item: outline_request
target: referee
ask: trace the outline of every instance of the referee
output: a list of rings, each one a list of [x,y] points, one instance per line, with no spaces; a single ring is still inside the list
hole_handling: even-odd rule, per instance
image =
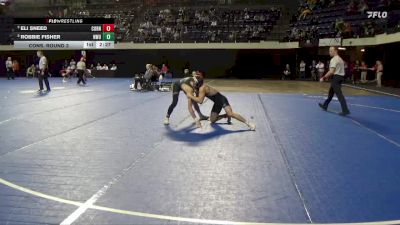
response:
[[[43,80],[44,80],[47,90],[45,91],[49,92],[51,91],[48,79],[48,63],[47,59],[44,55],[42,51],[37,51],[37,55],[40,59],[39,62],[39,68],[40,72],[38,76],[40,90],[39,88],[38,92],[42,92],[43,90]]]
[[[342,113],[341,111],[340,115],[345,116],[349,114],[350,114],[346,101],[344,97],[341,89],[341,85],[344,80],[345,71],[344,66],[344,62],[340,56],[338,54],[338,48],[336,47],[330,47],[329,52],[329,53],[332,58],[330,62],[329,70],[322,78],[321,76],[320,82],[321,82],[327,79],[331,76],[333,76],[332,79],[328,97],[324,103],[325,104],[319,103],[319,105],[322,109],[326,111],[328,107],[328,106],[332,99],[335,93],[340,103],[342,108]]]
[[[82,81],[83,85],[87,85],[86,84],[84,77],[84,74],[86,69],[85,58],[83,57],[82,56],[80,60],[77,64],[77,68],[78,74],[79,79],[78,79],[77,83],[79,86]]]

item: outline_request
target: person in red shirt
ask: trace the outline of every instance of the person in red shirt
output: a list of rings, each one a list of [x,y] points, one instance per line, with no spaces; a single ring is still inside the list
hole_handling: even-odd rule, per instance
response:
[[[12,68],[14,73],[14,76],[17,77],[19,73],[20,69],[19,64],[17,60],[14,60],[12,64]]]

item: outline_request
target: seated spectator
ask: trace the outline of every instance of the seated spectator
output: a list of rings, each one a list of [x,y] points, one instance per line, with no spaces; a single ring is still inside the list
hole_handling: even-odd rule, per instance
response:
[[[117,66],[114,64],[112,64],[112,66],[110,70],[114,71],[117,70]]]
[[[72,60],[71,58],[70,65],[70,69],[74,71],[75,69],[76,71],[76,63],[73,58]]]
[[[347,13],[350,15],[352,15],[356,13],[358,9],[358,7],[355,1],[356,0],[351,0],[351,1],[347,8]]]
[[[331,0],[329,3],[328,7],[334,7],[336,5],[336,1],[335,0]]]
[[[31,66],[27,68],[26,73],[26,77],[32,76],[33,78],[35,75],[35,66],[33,63]]]
[[[306,7],[308,8],[305,8],[302,12],[299,17],[299,20],[303,20],[307,18],[306,17],[310,14],[311,14],[311,12],[310,8]]]
[[[109,70],[109,67],[104,63],[101,70]]]
[[[102,70],[103,69],[100,63],[97,63],[96,70]]]
[[[360,0],[358,8],[358,12],[362,13],[366,13],[364,12],[367,11],[369,8],[365,1],[366,0]]]

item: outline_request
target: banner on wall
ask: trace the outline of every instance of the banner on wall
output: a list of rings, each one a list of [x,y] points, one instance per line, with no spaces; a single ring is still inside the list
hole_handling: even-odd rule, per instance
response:
[[[323,39],[319,39],[319,45],[320,47],[329,46],[341,46],[342,44],[342,38],[325,38]]]

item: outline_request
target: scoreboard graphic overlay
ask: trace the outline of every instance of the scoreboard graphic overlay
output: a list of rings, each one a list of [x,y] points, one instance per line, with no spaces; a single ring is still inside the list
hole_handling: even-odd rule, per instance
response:
[[[114,48],[115,35],[114,31],[115,27],[113,18],[73,18],[69,19],[63,18],[14,18],[14,30],[13,34],[14,44],[14,48],[21,49],[110,49]]]

